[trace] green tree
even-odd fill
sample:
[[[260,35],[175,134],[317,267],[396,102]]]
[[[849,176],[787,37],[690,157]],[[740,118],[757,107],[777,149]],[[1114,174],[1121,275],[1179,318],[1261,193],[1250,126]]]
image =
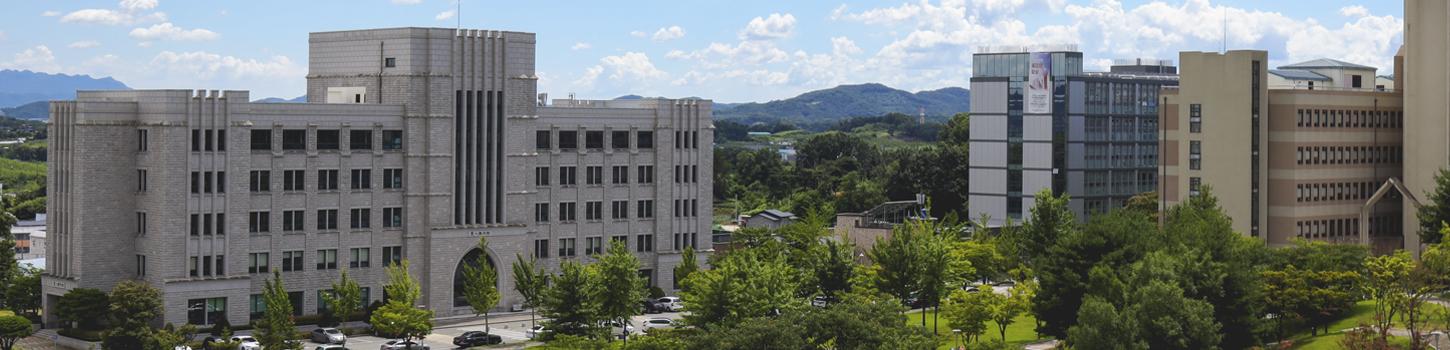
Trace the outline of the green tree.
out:
[[[971,292],[964,290],[954,290],[948,297],[941,312],[953,329],[959,330],[970,341],[976,341],[986,330],[986,322],[993,318],[992,309],[997,301],[989,285],[982,285],[980,291]]]
[[[957,113],[951,117],[939,133],[938,139],[943,143],[951,145],[964,147],[968,145],[970,140],[970,115],[967,113]]]
[[[639,274],[640,263],[634,254],[630,252],[627,245],[622,241],[612,241],[607,253],[593,267],[597,268],[600,286],[598,295],[599,303],[599,314],[600,318],[623,325],[629,323],[629,318],[640,313],[639,303],[645,296],[644,286],[646,282]],[[693,260],[693,247],[686,249],[687,259]],[[628,333],[622,328],[622,336],[627,339]]]
[[[1181,288],[1169,281],[1153,281],[1137,290],[1133,298],[1134,304],[1127,309],[1127,317],[1137,320],[1141,328],[1138,333],[1150,349],[1212,349],[1218,347],[1222,336],[1219,331],[1221,327],[1214,319],[1214,306],[1204,301],[1185,297]]]
[[[699,270],[698,264],[693,247],[689,249],[685,249],[681,256],[682,260],[680,264],[674,267],[673,274],[677,289],[685,290],[689,286],[681,282],[688,279],[689,275]]]
[[[114,349],[140,349],[145,341],[150,339],[152,329],[150,324],[161,317],[163,313],[162,301],[159,290],[142,281],[128,280],[119,283],[113,287],[110,296],[110,308],[109,312],[112,328],[103,334],[103,348]]]
[[[516,261],[512,266],[515,290],[519,293],[524,300],[523,306],[530,309],[530,316],[531,326],[535,325],[535,309],[541,305],[543,294],[548,286],[548,274],[538,266],[534,260],[525,260],[521,254],[516,254]]]
[[[584,265],[570,260],[561,262],[561,273],[551,281],[551,285],[545,291],[542,305],[544,317],[551,319],[548,323],[552,334],[583,336],[593,336],[599,320],[600,304],[598,299],[599,277],[597,272]]]
[[[707,329],[721,325],[728,326],[749,318],[776,314],[801,304],[794,293],[798,290],[798,272],[780,256],[763,254],[755,249],[745,249],[732,252],[717,261],[712,269],[693,273],[685,283],[691,288],[680,293],[689,314],[685,315],[686,323]]]
[[[1131,317],[1125,312],[1120,312],[1114,305],[1103,299],[1090,296],[1083,303],[1076,317],[1080,322],[1072,326],[1068,330],[1067,342],[1072,349],[1087,350],[1144,350],[1149,349],[1148,345],[1140,338],[1139,333],[1138,320]]]
[[[838,300],[842,294],[850,291],[852,278],[855,272],[854,249],[850,241],[829,240],[821,244],[814,246],[812,269],[817,288],[820,294],[832,301]]]
[[[1097,215],[1081,230],[1069,230],[1052,245],[1033,268],[1038,277],[1039,289],[1033,299],[1033,313],[1041,323],[1038,333],[1059,337],[1067,337],[1068,328],[1078,323],[1076,318],[1087,292],[1094,290],[1090,274],[1094,269],[1105,271],[1125,271],[1129,265],[1139,260],[1150,250],[1157,230],[1156,224],[1138,214],[1122,211],[1115,211],[1102,215]],[[1109,302],[1123,299],[1120,293],[1101,293]]]
[[[285,287],[280,277],[280,271],[274,269],[272,278],[264,282],[263,300],[264,304],[263,317],[254,324],[256,330],[255,337],[263,347],[271,349],[299,349],[298,345],[287,342],[294,336],[296,331],[293,319],[293,308]]]
[[[1389,330],[1396,315],[1402,311],[1399,299],[1403,298],[1404,290],[1414,266],[1412,258],[1405,251],[1398,251],[1394,254],[1370,257],[1365,262],[1366,269],[1364,286],[1366,295],[1375,302],[1373,325],[1378,332],[1381,340],[1388,340]]]
[[[4,297],[5,305],[18,313],[35,315],[41,306],[41,278],[42,270],[31,267],[21,267],[17,275],[13,277],[9,286],[4,289]]]
[[[1285,321],[1302,322],[1309,326],[1312,335],[1318,335],[1319,330],[1330,331],[1327,327],[1338,315],[1352,307],[1361,291],[1358,283],[1361,278],[1356,271],[1323,271],[1301,270],[1292,265],[1278,270],[1266,270],[1261,272],[1264,288],[1266,306],[1265,311],[1277,315],[1276,334],[1281,340],[1284,335]]]
[[[476,315],[484,316],[485,333],[491,333],[491,329],[488,323],[489,313],[500,301],[501,295],[497,287],[498,276],[492,265],[485,261],[486,257],[482,256],[477,260],[471,263],[466,263],[463,267],[464,298]],[[482,252],[488,252],[486,237],[480,237],[476,248]]]
[[[1137,194],[1129,198],[1124,204],[1124,209],[1140,213],[1152,218],[1156,222],[1159,218],[1158,212],[1159,210],[1159,197],[1157,193],[1149,191]]]
[[[1420,226],[1420,239],[1422,244],[1429,244],[1440,243],[1442,236],[1438,233],[1443,223],[1450,222],[1450,169],[1441,169],[1434,177],[1435,187],[1425,198],[1424,205],[1418,209],[1417,216]]]
[[[343,270],[339,279],[332,284],[332,292],[323,294],[324,301],[330,311],[338,315],[342,324],[346,324],[351,316],[362,308],[364,302],[362,294],[361,287],[354,279],[350,279],[345,269]]]
[[[1018,246],[1016,250],[1026,265],[1034,269],[1039,269],[1038,263],[1057,240],[1078,230],[1076,217],[1068,206],[1070,199],[1066,192],[1060,196],[1054,196],[1050,189],[1044,189],[1034,195],[1034,204],[1030,212],[1030,218],[1020,230],[1016,230],[1017,236],[1008,238],[1014,240],[1014,244]]]
[[[921,289],[923,265],[922,252],[923,241],[930,239],[931,233],[920,229],[920,225],[909,224],[897,225],[889,237],[876,237],[875,242],[867,253],[867,257],[873,262],[874,282],[876,289],[893,296],[903,302],[914,299]]]
[[[17,342],[21,339],[28,337],[35,332],[29,320],[23,317],[12,315],[8,316],[0,316],[0,349],[7,350],[12,350]]]
[[[1005,333],[1008,327],[1015,322],[1016,318],[1029,310],[1034,286],[1029,283],[1022,283],[1013,286],[1010,291],[1010,295],[1003,295],[992,293],[995,300],[990,311],[991,319],[997,326],[999,333],[1000,341],[1006,342]]]
[[[385,304],[372,314],[370,323],[380,334],[399,337],[409,340],[416,338],[420,339],[432,331],[432,323],[433,311],[416,307],[416,301],[421,295],[421,288],[408,272],[409,266],[407,259],[399,263],[388,266],[387,270],[388,282],[383,286],[388,298]]]
[[[0,211],[0,286],[9,286],[11,278],[16,275],[19,269],[18,262],[15,257],[15,247],[16,245],[12,231],[13,225],[17,223],[17,219],[13,212],[14,208],[6,204],[9,200],[0,199],[0,206],[4,206]]]
[[[110,309],[110,300],[107,294],[97,289],[87,288],[75,288],[60,297],[55,311],[57,317],[69,327],[73,326],[83,329],[98,329],[103,319],[95,316],[108,314]]]
[[[1263,328],[1264,296],[1258,270],[1272,260],[1272,255],[1261,241],[1233,231],[1231,218],[1224,214],[1210,188],[1205,187],[1200,195],[1191,197],[1188,201],[1169,210],[1162,236],[1167,253],[1179,257],[1193,257],[1180,259],[1177,268],[1178,284],[1188,298],[1203,300],[1214,306],[1214,318],[1221,326],[1223,347],[1233,349],[1248,348],[1259,344],[1258,336]]]

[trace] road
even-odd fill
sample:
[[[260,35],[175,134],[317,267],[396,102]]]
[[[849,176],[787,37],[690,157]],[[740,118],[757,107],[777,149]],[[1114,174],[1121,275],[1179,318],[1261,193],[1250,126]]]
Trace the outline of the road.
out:
[[[504,348],[522,348],[523,344],[529,341],[524,333],[531,327],[529,314],[525,313],[505,316],[491,317],[488,323],[491,332],[500,336],[506,344],[511,344],[516,346]],[[486,327],[481,319],[435,327],[433,332],[424,339],[423,343],[433,349],[452,349],[456,348],[452,343],[453,338],[469,331],[483,331]],[[387,339],[374,336],[355,336],[349,338],[346,344],[347,348],[353,350],[365,350],[378,349]],[[631,318],[631,323],[636,328],[632,334],[637,334],[643,332],[642,325],[645,319],[660,317],[677,320],[683,316],[677,312],[659,314],[639,315]],[[315,349],[319,344],[308,341],[304,343],[304,349]],[[544,320],[540,318],[536,321],[541,324]]]

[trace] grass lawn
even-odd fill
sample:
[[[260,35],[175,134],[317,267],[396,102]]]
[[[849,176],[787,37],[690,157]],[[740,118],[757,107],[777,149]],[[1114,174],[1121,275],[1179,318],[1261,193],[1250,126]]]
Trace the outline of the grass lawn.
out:
[[[1371,323],[1374,317],[1375,301],[1362,301],[1355,304],[1344,317],[1330,324],[1328,333],[1322,333],[1316,336],[1311,336],[1307,330],[1289,337],[1288,340],[1293,341],[1294,345],[1293,349],[1302,349],[1306,350],[1319,349],[1340,349],[1339,341],[1344,335],[1344,330]],[[1443,306],[1429,303],[1425,303],[1421,308],[1423,313],[1430,322],[1428,328],[1444,329],[1443,320],[1439,315],[1447,311]],[[1395,337],[1392,341],[1394,344],[1408,346],[1408,338]],[[1400,328],[1404,325],[1401,321],[1397,320],[1393,323]]]
[[[1029,314],[1025,314],[1016,318],[1014,323],[1010,324],[1006,330],[1006,342],[1012,345],[1021,345],[1038,341],[1034,329],[1036,325],[1035,318]],[[926,329],[932,329],[935,323],[932,316],[932,311],[907,313],[906,323],[910,326],[920,326],[922,322],[922,317],[926,317]],[[941,319],[942,325],[936,329],[938,334],[951,341],[941,345],[938,349],[950,349],[961,345],[960,341],[954,338],[950,328],[945,319]],[[996,323],[988,321],[985,333],[981,336],[981,340],[1000,339]]]

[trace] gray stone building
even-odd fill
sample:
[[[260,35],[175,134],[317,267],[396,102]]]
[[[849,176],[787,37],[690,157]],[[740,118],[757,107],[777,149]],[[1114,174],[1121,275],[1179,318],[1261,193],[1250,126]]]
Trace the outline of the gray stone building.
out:
[[[299,315],[320,313],[321,297],[344,270],[363,285],[369,302],[381,299],[385,265],[406,259],[424,291],[419,304],[441,316],[471,314],[461,297],[458,274],[463,263],[486,262],[500,269],[501,309],[520,302],[508,269],[518,255],[537,259],[553,270],[563,259],[588,262],[612,240],[623,240],[640,259],[651,284],[669,290],[682,251],[697,246],[699,232],[709,232],[711,213],[711,102],[707,100],[555,101],[551,107],[537,92],[534,68],[535,36],[529,33],[433,28],[395,28],[311,33],[307,104],[251,103],[247,91],[166,90],[80,91],[75,100],[51,103],[51,122],[48,268],[43,280],[44,308],[53,309],[61,295],[74,288],[109,289],[121,280],[142,280],[164,291],[166,322],[212,324],[221,319],[240,325],[260,313],[263,281],[279,270]],[[487,252],[473,248],[479,237],[489,237]]]

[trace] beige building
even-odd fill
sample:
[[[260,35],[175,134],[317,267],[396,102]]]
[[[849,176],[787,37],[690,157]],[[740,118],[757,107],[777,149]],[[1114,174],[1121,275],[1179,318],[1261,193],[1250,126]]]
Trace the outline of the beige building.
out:
[[[1450,162],[1450,20],[1450,6],[1444,0],[1406,0],[1404,23],[1403,71],[1397,71],[1395,85],[1404,91],[1406,122],[1403,137],[1407,145],[1413,145],[1412,152],[1406,152],[1403,165],[1403,179],[1409,190],[1421,199],[1434,188],[1434,175]],[[1413,210],[1405,210],[1403,214],[1405,246],[1417,251],[1420,245],[1418,233],[1421,226]],[[1408,209],[1413,204],[1406,202],[1404,206]]]
[[[1209,185],[1238,231],[1277,246],[1298,238],[1339,242],[1358,242],[1361,206],[1388,178],[1400,176],[1402,102],[1398,92],[1377,90],[1373,83],[1375,68],[1325,58],[1270,70],[1266,68],[1267,52],[1246,50],[1223,53],[1185,52],[1180,54],[1180,88],[1163,90],[1164,150],[1160,169],[1164,207],[1180,203]],[[1397,201],[1384,201],[1371,210],[1368,227],[1377,247],[1399,247],[1400,205]]]

